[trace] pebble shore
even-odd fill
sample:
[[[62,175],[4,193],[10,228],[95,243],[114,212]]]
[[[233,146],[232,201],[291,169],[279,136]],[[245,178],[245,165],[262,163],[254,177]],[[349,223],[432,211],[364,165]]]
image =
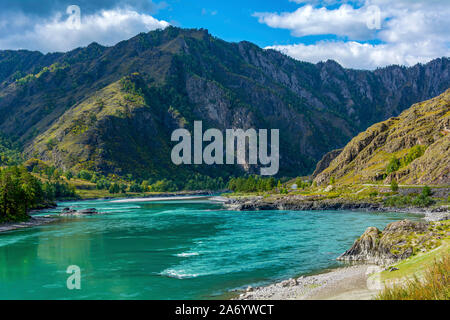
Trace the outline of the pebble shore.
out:
[[[254,288],[250,287],[240,294],[237,300],[298,300],[321,299],[339,299],[362,300],[369,300],[373,298],[378,291],[377,284],[369,281],[369,275],[375,272],[381,271],[381,268],[373,265],[356,265],[345,267],[320,274],[289,279],[284,281],[266,286]]]

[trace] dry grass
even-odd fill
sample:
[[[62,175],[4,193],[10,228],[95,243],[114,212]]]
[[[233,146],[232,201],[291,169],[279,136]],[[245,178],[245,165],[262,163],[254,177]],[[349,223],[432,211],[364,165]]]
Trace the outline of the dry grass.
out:
[[[435,260],[433,264],[425,270],[423,279],[420,279],[416,276],[402,284],[398,284],[385,288],[376,298],[379,300],[450,300],[450,253],[445,253],[441,260]]]

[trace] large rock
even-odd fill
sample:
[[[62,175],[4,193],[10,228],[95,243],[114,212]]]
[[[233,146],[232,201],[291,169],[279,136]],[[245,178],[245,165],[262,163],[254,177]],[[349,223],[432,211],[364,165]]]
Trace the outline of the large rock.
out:
[[[358,261],[378,264],[382,265],[391,264],[409,257],[414,253],[414,249],[420,248],[415,244],[419,243],[424,244],[432,240],[432,234],[428,234],[423,236],[418,235],[428,231],[430,224],[425,222],[414,222],[407,220],[395,222],[388,225],[382,232],[374,227],[367,228],[363,235],[354,242],[353,246],[338,258],[338,260],[349,261]]]
[[[88,215],[92,215],[99,214],[98,210],[94,208],[83,209],[78,211],[70,208],[65,208],[61,211],[60,215],[65,216],[75,216]]]

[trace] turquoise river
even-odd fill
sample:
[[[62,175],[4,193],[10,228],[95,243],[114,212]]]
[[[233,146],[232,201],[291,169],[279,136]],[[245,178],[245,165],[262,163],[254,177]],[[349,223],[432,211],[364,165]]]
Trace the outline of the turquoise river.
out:
[[[265,284],[295,276],[317,272],[341,265],[334,259],[352,245],[354,240],[369,226],[384,228],[388,223],[405,218],[419,219],[419,216],[391,213],[376,213],[345,211],[328,211],[306,212],[282,211],[237,212],[225,210],[222,205],[203,200],[146,202],[140,201],[118,202],[110,200],[101,200],[60,203],[58,208],[41,214],[57,214],[63,207],[94,208],[105,214],[92,216],[65,218],[51,224],[32,228],[0,233],[0,299],[217,299],[230,297],[233,290],[248,286]],[[81,290],[68,290],[66,283],[69,276],[66,272],[69,265],[77,265],[81,270]]]

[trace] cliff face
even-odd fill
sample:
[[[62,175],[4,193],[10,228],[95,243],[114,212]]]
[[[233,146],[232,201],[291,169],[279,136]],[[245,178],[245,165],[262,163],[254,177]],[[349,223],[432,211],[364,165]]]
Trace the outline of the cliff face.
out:
[[[358,261],[383,265],[387,265],[392,264],[409,257],[419,252],[430,250],[437,247],[441,244],[440,240],[448,236],[449,225],[448,221],[430,223],[422,222],[414,222],[407,220],[390,223],[382,232],[374,227],[369,227],[360,238],[355,241],[352,247],[339,257],[338,260],[347,261]]]
[[[389,182],[393,179],[403,183],[449,185],[450,178],[450,89],[434,99],[416,104],[396,117],[374,125],[354,138],[330,164],[328,168],[318,175],[314,180],[319,184],[326,184],[332,176],[340,183],[369,183],[379,181]]]
[[[343,146],[356,134],[375,122],[397,115],[411,104],[435,96],[450,87],[450,59],[444,58],[409,68],[395,66],[372,71],[346,70],[333,61],[315,64],[296,61],[276,51],[262,49],[248,42],[229,43],[213,37],[205,30],[187,30],[170,27],[166,29],[142,34],[111,47],[104,47],[94,43],[85,48],[81,48],[65,53],[46,55],[24,51],[0,51],[0,131],[26,145],[26,154],[48,160],[63,168],[101,170],[105,173],[134,174],[140,175],[149,166],[154,176],[160,173],[169,174],[174,172],[168,157],[160,154],[170,149],[170,132],[181,125],[191,129],[194,120],[202,120],[205,128],[280,128],[280,174],[295,176],[311,173],[317,160],[329,151]],[[121,93],[109,94],[111,87],[120,83],[125,78],[131,82],[118,89]],[[178,168],[176,170],[199,171],[214,175],[213,168]],[[96,104],[109,111],[103,114]],[[236,169],[225,168],[226,175]]]
[[[313,179],[314,178],[322,172],[329,167],[330,163],[341,153],[343,149],[337,149],[329,152],[323,156],[321,160],[317,163],[316,168],[312,175]]]

